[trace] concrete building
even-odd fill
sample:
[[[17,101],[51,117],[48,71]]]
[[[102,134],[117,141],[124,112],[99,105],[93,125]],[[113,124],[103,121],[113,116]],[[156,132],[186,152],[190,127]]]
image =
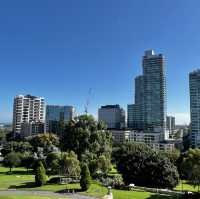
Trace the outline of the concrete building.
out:
[[[40,97],[33,96],[29,95],[19,95],[14,98],[13,113],[13,130],[15,134],[20,134],[22,129],[21,128],[23,123],[36,122],[36,123],[39,122],[44,123],[44,109],[45,107],[44,102],[44,98]]]
[[[169,132],[169,134],[172,134],[175,130],[175,117],[171,116],[167,116],[166,119],[166,128]]]
[[[98,121],[102,121],[106,124],[108,129],[121,129],[125,127],[125,111],[118,105],[107,105],[105,106],[101,106],[98,111]]]
[[[59,123],[62,122],[66,123],[67,122],[73,119],[75,115],[75,110],[73,106],[67,106],[51,105],[47,105],[46,108],[46,132],[48,132],[58,134],[59,132]]]
[[[21,137],[26,137],[36,135],[42,133],[44,133],[45,127],[44,123],[40,122],[38,122],[30,121],[32,122],[22,123],[21,128]]]
[[[146,133],[156,133],[160,134],[160,141],[167,140],[169,136],[166,130],[166,91],[165,68],[165,60],[163,54],[155,54],[153,50],[145,51],[145,55],[143,57],[143,74],[135,78],[135,104],[128,108],[128,116],[133,120],[129,124],[134,127],[135,130],[141,130]]]
[[[130,131],[126,130],[111,130],[113,141],[115,143],[121,144],[129,141],[129,137]]]
[[[190,108],[191,126],[191,147],[195,148],[198,147],[199,149],[200,145],[200,69],[195,71],[194,71],[189,74],[189,79],[190,97]]]
[[[129,133],[129,141],[132,142],[140,143],[144,143],[151,147],[151,148],[155,150],[172,151],[175,149],[175,143],[172,141],[168,140],[164,141],[160,141],[160,134],[158,133],[146,133],[142,131],[134,131],[134,130]]]

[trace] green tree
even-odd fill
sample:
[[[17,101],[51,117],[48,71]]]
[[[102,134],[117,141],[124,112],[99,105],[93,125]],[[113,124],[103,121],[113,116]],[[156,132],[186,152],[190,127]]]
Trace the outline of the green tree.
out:
[[[189,179],[189,183],[193,185],[195,188],[197,186],[198,187],[198,191],[199,193],[200,181],[200,165],[195,164],[192,169],[191,175]]]
[[[58,139],[57,135],[50,133],[42,133],[44,134],[40,134],[27,138],[27,139],[33,147],[35,152],[36,150],[37,152],[38,148],[43,148],[44,153],[46,153],[46,154],[50,152],[51,152],[52,148],[55,146],[59,146],[59,137]]]
[[[107,174],[111,168],[111,164],[110,159],[108,159],[103,155],[99,156],[99,157],[97,161],[98,163],[98,169],[102,171],[101,172],[104,174]]]
[[[89,189],[91,182],[90,172],[88,168],[87,164],[83,164],[81,168],[81,174],[80,185],[82,189],[82,191],[87,191]]]
[[[103,124],[96,121],[95,120],[92,116],[86,115],[82,115],[67,123],[65,127],[65,131],[61,140],[61,146],[63,151],[69,151],[73,150],[78,156],[79,160],[89,163],[90,160],[95,159],[101,155],[105,155],[107,159],[109,159],[111,155],[112,147],[112,137],[110,132],[106,130]],[[86,155],[86,156],[83,154],[93,154],[91,155]],[[85,158],[87,157],[88,159]]]
[[[35,160],[33,156],[30,154],[26,154],[24,155],[23,156],[21,162],[21,166],[25,167],[27,170],[27,174],[28,172],[28,170],[33,168]]]
[[[171,188],[175,187],[178,183],[179,176],[176,167],[172,164],[168,158],[157,152],[153,150],[149,147],[144,144],[127,143],[127,144],[122,145],[115,155],[116,162],[118,171],[121,173],[124,181],[127,184],[133,183],[139,186],[155,187],[160,188]]]
[[[61,168],[63,175],[65,175],[69,177],[79,177],[80,175],[80,164],[76,154],[72,151],[71,151],[68,153],[66,152],[62,154],[61,159]]]
[[[49,174],[54,175],[58,174],[59,173],[60,163],[61,154],[59,153],[52,152],[48,154],[47,153],[46,161],[46,165],[49,172]]]
[[[42,163],[42,161],[38,161],[36,168],[35,175],[35,182],[36,186],[41,186],[45,184],[46,184],[47,179],[46,172],[46,171]]]
[[[19,166],[21,162],[22,154],[13,152],[9,152],[11,153],[8,153],[5,157],[3,161],[4,166],[8,167],[10,168],[10,172],[12,172],[12,168]]]
[[[29,142],[25,142],[21,141],[19,142],[13,141],[9,141],[11,142],[6,143],[1,151],[2,155],[5,156],[9,153],[13,151],[15,152],[24,153],[30,152],[32,151],[32,147]]]

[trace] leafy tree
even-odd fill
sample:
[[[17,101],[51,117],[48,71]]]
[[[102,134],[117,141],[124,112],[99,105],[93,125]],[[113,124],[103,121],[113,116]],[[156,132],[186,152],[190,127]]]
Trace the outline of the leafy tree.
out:
[[[42,163],[42,161],[38,161],[35,173],[35,182],[36,186],[41,186],[45,184],[46,184],[47,178],[45,169]]]
[[[195,164],[192,169],[191,175],[189,179],[189,183],[193,185],[195,188],[197,186],[198,187],[198,191],[199,193],[200,181],[200,165]]]
[[[174,151],[164,151],[159,153],[163,154],[163,156],[168,158],[172,164],[173,163],[175,165],[177,165],[177,162],[180,156],[180,151],[176,150],[172,150]]]
[[[199,165],[200,165],[200,149],[196,149],[198,148],[194,149],[190,149],[186,152],[182,154],[181,155],[181,156],[179,160],[179,171],[180,173],[182,178],[186,179],[186,180],[191,178],[192,174],[193,168]]]
[[[89,170],[87,164],[83,164],[81,168],[81,174],[80,185],[83,191],[87,191],[89,188],[91,183],[91,179]]]
[[[97,161],[98,163],[98,169],[102,171],[101,172],[104,174],[107,174],[111,168],[111,164],[110,159],[108,159],[103,155],[99,156],[99,157]]]
[[[118,171],[121,173],[125,184],[129,184],[133,183],[140,186],[154,187],[163,188],[173,188],[178,184],[178,180],[179,176],[176,167],[171,163],[169,159],[165,157],[161,154],[153,150],[149,147],[144,144],[127,143],[127,144],[122,145],[118,151],[116,151],[115,157]]]
[[[2,150],[1,151],[2,155],[5,156],[9,153],[13,151],[16,152],[23,153],[30,152],[32,151],[32,147],[29,142],[25,142],[21,141],[19,142],[13,141],[8,142],[6,145],[5,144]]]
[[[58,174],[59,173],[60,163],[60,157],[61,157],[60,153],[50,152],[52,153],[47,154],[46,160],[46,164],[49,171],[49,174],[54,175]]]
[[[110,132],[108,132],[102,124],[97,122],[92,116],[86,115],[82,115],[67,123],[65,127],[65,131],[61,140],[61,146],[64,151],[68,151],[72,150],[78,155],[78,159],[82,161],[82,157],[87,157],[83,155],[88,153],[93,155],[91,156],[86,156],[90,159],[84,159],[83,161],[88,163],[91,159],[91,157],[95,159],[101,155],[105,155],[109,160],[112,148],[112,142],[111,144],[112,137]]]
[[[13,152],[8,153],[5,157],[3,162],[4,166],[5,166],[10,168],[10,172],[12,172],[12,168],[19,166],[21,162],[22,154]]]
[[[80,164],[76,154],[72,151],[71,151],[68,153],[66,152],[62,154],[61,159],[61,167],[63,175],[65,175],[69,177],[79,177],[80,175]]]
[[[22,159],[21,162],[21,166],[25,167],[27,170],[27,174],[28,172],[28,170],[33,168],[35,160],[35,158],[30,154],[25,154]]]
[[[59,137],[58,139],[57,135],[49,133],[44,133],[46,134],[40,134],[27,138],[27,139],[33,147],[35,152],[36,150],[37,152],[38,148],[43,148],[44,153],[47,153],[52,151],[54,147],[55,146],[59,146]]]

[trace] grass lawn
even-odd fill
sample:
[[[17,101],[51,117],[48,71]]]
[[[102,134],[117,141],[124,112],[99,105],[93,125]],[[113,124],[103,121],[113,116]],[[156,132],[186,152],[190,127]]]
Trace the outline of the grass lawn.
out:
[[[13,169],[13,170],[12,174],[8,174],[6,173],[10,170],[8,168],[0,167],[0,190],[5,190],[9,188],[12,188],[12,186],[18,185],[22,183],[29,182],[34,180],[34,176],[30,174],[27,174],[26,170],[23,168],[17,168]]]
[[[163,196],[147,192],[137,191],[131,191],[117,190],[113,189],[112,191],[114,198],[115,199],[132,199],[130,198],[137,199],[173,199],[173,197],[165,196]],[[93,196],[97,197],[101,197],[103,196],[107,193],[107,189],[96,183],[93,183],[90,187],[88,191],[82,193],[80,194]]]
[[[14,195],[6,196],[2,195],[1,194],[0,199],[68,199],[65,197],[66,198],[58,197],[54,197],[56,196],[51,197],[47,196],[35,196],[31,195],[33,196],[25,195]]]
[[[182,191],[182,187],[183,187],[183,191],[187,191],[198,192],[198,187],[197,186],[194,188],[195,187],[186,183],[188,182],[184,181],[183,182],[183,186],[181,182],[180,183],[174,190],[177,190]]]
[[[27,174],[25,169],[21,168],[19,168],[13,169],[13,173],[9,175],[5,173],[10,169],[0,167],[0,190],[5,190],[9,188],[12,189],[33,190],[41,190],[47,191],[58,192],[67,189],[80,189],[80,185],[78,184],[69,184],[65,185],[53,184],[48,184],[41,187],[35,187],[34,182],[34,175],[30,174]],[[114,199],[128,199],[132,198],[137,199],[172,199],[173,197],[162,196],[147,192],[134,191],[114,190],[113,188],[112,192],[114,196]],[[102,197],[103,196],[107,193],[107,189],[99,184],[98,184],[94,182],[91,186],[89,190],[86,192],[81,192],[81,194],[94,196],[98,197]],[[21,197],[12,195],[11,196],[3,197],[0,194],[0,199],[4,198],[5,199],[14,199],[23,198],[21,195]],[[27,196],[26,194],[26,198],[24,195],[24,198],[31,199],[37,199],[36,196]],[[39,199],[50,199],[52,198],[42,196],[37,198]],[[117,173],[114,169],[111,171],[111,175],[115,175]],[[185,188],[189,188],[190,189],[194,187],[185,184]],[[176,188],[177,190],[182,187],[180,185]]]

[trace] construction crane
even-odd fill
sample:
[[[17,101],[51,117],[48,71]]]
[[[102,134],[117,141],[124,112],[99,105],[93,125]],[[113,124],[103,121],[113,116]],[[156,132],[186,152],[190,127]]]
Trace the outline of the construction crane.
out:
[[[92,88],[89,88],[88,94],[84,108],[86,110],[84,111],[87,116],[88,113],[88,108],[90,103],[90,99],[92,91]]]

